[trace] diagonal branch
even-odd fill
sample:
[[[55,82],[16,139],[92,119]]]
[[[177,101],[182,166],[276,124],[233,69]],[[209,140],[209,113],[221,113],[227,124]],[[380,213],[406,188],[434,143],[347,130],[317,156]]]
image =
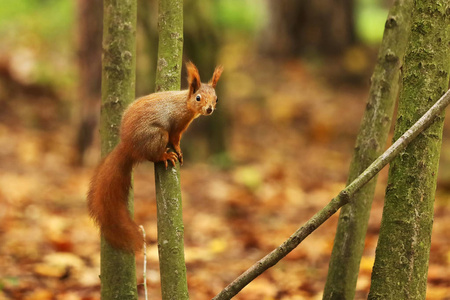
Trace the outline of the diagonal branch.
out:
[[[234,296],[255,278],[274,265],[294,249],[309,235],[343,206],[349,202],[352,195],[373,178],[376,174],[396,157],[413,140],[434,121],[437,116],[450,104],[450,89],[420,118],[420,119],[397,140],[362,173],[351,183],[326,205],[323,209],[318,212],[284,242],[277,248],[253,265],[231,283],[217,295],[212,300],[226,300],[230,299]]]

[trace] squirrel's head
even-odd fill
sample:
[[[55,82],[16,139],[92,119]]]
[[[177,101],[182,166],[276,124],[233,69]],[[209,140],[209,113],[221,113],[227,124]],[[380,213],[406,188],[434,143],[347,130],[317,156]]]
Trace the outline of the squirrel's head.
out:
[[[218,99],[215,90],[216,85],[223,71],[223,66],[217,66],[210,81],[207,83],[201,83],[201,82],[198,70],[192,62],[186,63],[187,69],[189,89],[188,94],[188,107],[196,113],[196,118],[200,115],[208,115],[212,114],[215,109]]]

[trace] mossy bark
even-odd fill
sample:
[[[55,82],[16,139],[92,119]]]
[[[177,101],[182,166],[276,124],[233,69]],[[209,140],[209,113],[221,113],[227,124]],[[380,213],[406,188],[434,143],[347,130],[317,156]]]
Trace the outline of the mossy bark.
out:
[[[170,90],[179,90],[181,83],[181,74],[183,47],[183,0],[159,0],[158,35],[159,33],[158,53],[156,83],[156,92]]]
[[[161,281],[161,287],[162,299],[189,299],[187,285],[186,269],[184,255],[184,227],[182,217],[182,203],[179,179],[179,171],[178,167],[169,167],[167,171],[163,163],[159,163],[155,165],[155,172],[157,208],[158,246]]]
[[[104,0],[103,52],[102,67],[102,100],[100,126],[102,157],[106,156],[115,146],[119,140],[119,129],[123,110],[135,99],[135,70],[136,44],[135,35],[137,6],[136,0],[120,1]],[[101,250],[101,299],[138,299],[136,279],[135,260],[134,254],[127,253],[113,248],[102,237]],[[129,203],[130,210],[132,213],[132,196],[130,196]]]
[[[387,18],[383,39],[379,51],[377,64],[374,71],[368,101],[357,139],[348,179],[347,184],[349,184],[360,174],[383,152],[389,131],[396,99],[398,92],[400,67],[402,63],[407,43],[411,17],[412,0],[397,0],[393,5]],[[354,299],[356,285],[361,257],[363,252],[365,238],[377,177],[376,177],[353,195],[350,203],[341,208],[338,225],[324,292],[323,299]]]
[[[184,227],[182,217],[182,205],[179,170],[179,164],[175,167],[171,166],[170,161],[167,171],[163,162],[155,163],[155,177],[157,209],[158,241],[158,246],[160,267],[162,300],[176,299],[180,300],[189,298],[188,294],[185,262],[184,255]],[[183,37],[183,0],[159,0],[159,16],[158,23],[159,39],[156,84],[156,91],[180,90],[182,59]]]
[[[416,138],[390,165],[389,176],[381,227],[372,276],[372,282],[369,299],[425,299],[429,256],[433,218],[433,209],[437,174],[441,143],[444,114],[440,114],[431,126]],[[447,90],[449,80],[450,62],[450,3],[446,0],[427,1],[423,0],[415,0],[414,4],[411,33],[403,67],[403,88],[400,95],[397,120],[394,136],[395,141]]]

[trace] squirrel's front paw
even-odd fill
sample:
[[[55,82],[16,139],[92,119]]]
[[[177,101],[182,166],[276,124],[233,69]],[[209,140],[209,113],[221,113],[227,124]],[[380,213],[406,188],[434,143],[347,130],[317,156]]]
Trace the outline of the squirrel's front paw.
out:
[[[159,160],[160,161],[164,161],[165,167],[167,170],[168,166],[168,161],[171,161],[172,164],[175,168],[176,164],[176,161],[180,159],[177,153],[173,152],[169,152],[169,148],[167,148],[165,154],[164,152]],[[182,158],[181,159],[182,161]]]

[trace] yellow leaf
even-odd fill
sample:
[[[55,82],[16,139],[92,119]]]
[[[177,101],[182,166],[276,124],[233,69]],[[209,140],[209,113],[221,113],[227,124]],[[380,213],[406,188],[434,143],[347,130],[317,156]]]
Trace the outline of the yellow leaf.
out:
[[[360,266],[360,270],[363,271],[371,273],[373,267],[374,261],[374,257],[371,257],[363,256],[361,260]]]
[[[216,254],[224,252],[227,248],[228,244],[226,240],[224,239],[213,239],[209,244],[209,248],[211,252]]]

